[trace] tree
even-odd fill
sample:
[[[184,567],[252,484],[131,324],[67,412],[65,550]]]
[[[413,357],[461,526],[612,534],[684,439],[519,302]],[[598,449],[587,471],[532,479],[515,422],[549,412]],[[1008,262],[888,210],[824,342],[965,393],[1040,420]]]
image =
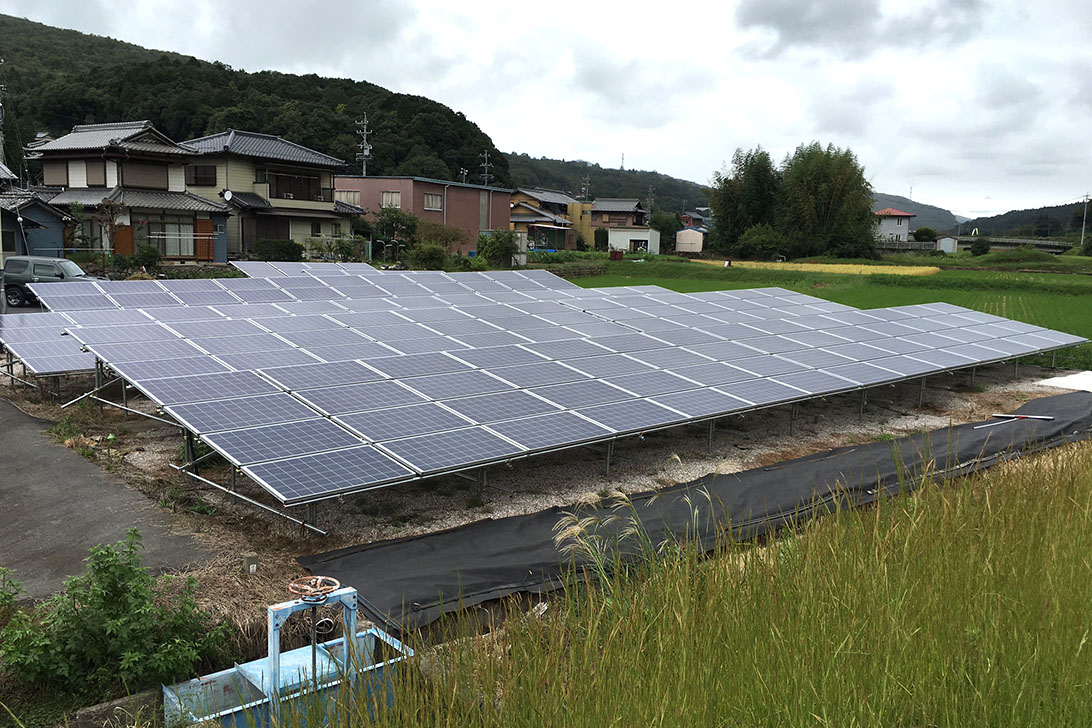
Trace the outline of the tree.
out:
[[[412,243],[416,235],[418,224],[418,218],[412,214],[395,207],[383,207],[376,215],[376,219],[373,227],[375,234],[380,240],[408,244]]]
[[[970,248],[970,251],[973,256],[981,256],[989,253],[991,247],[989,238],[984,236],[979,236],[974,239]]]
[[[757,260],[774,260],[784,255],[787,245],[785,237],[769,224],[761,223],[749,228],[741,235],[736,246],[737,252],[740,257]]]
[[[710,195],[710,205],[717,223],[712,234],[712,248],[724,253],[732,253],[742,233],[754,225],[773,222],[780,180],[780,175],[768,153],[759,146],[752,150],[737,149],[733,156],[731,169],[714,175],[714,185]]]
[[[912,234],[915,241],[920,242],[929,242],[937,240],[937,232],[935,229],[928,227],[918,227]]]
[[[467,235],[463,229],[427,220],[419,220],[416,229],[416,245],[432,245],[441,247],[446,251],[457,248],[466,243]]]
[[[673,251],[675,247],[675,237],[677,232],[683,227],[679,213],[675,213],[663,211],[659,211],[652,214],[648,226],[660,232],[660,238],[661,250]]]
[[[776,228],[787,239],[787,255],[792,258],[826,254],[838,257],[874,257],[876,218],[872,211],[873,190],[853,152],[830,145],[825,148],[816,142],[798,147],[782,164],[780,189],[776,206]]]
[[[514,255],[519,252],[517,233],[511,230],[497,231],[479,235],[477,246],[477,255],[482,257],[494,268],[511,268]]]

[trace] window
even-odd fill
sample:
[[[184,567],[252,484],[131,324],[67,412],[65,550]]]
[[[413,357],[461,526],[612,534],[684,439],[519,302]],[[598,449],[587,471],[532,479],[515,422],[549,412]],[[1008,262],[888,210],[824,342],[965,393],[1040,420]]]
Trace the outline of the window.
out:
[[[7,261],[4,267],[5,272],[11,274],[25,272],[30,262],[26,260],[16,260],[12,259]],[[14,237],[14,231],[5,231],[4,243],[3,248],[4,252],[15,252]],[[10,248],[7,246],[10,239]]]
[[[442,210],[442,196],[439,194],[426,193],[424,196],[424,209],[429,210]]]
[[[192,217],[163,215],[156,218],[150,219],[147,224],[147,237],[148,243],[156,247],[162,256],[170,258],[191,257],[195,256],[194,233],[194,222]]]
[[[74,262],[66,260],[62,260],[56,264],[62,273],[67,277],[77,277],[84,276],[85,272]]]
[[[322,234],[322,223],[314,220],[311,224],[311,237],[320,237]]]
[[[255,184],[264,184],[268,182],[267,174],[267,170],[259,168],[255,170]]]
[[[215,165],[185,165],[185,184],[195,186],[215,186],[217,183],[217,170]]]
[[[269,185],[269,196],[278,199],[290,199],[316,201],[325,200],[318,176],[295,175],[274,173],[268,173],[266,177]],[[329,196],[331,201],[333,196]]]
[[[37,277],[41,276],[48,277],[57,277],[57,270],[51,264],[36,264],[33,265],[33,276]]]
[[[333,236],[338,237],[341,235],[341,223],[334,222],[336,223],[332,223],[332,232]]]
[[[902,226],[904,221],[903,218],[897,218],[897,226]]]
[[[381,194],[381,198],[380,207],[386,207],[401,208],[401,191],[383,191]]]

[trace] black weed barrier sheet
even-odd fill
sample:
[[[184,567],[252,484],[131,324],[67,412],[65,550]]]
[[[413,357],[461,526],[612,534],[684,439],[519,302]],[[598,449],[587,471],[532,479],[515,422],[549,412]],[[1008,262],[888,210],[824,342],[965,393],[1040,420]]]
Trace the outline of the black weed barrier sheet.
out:
[[[1036,399],[1017,409],[1014,414],[1048,416],[1053,420],[1022,419],[984,428],[998,419],[831,450],[790,461],[731,474],[711,474],[683,484],[630,496],[633,506],[620,513],[607,503],[580,508],[580,516],[621,516],[598,533],[609,541],[636,515],[652,544],[684,538],[710,548],[729,528],[732,537],[743,542],[778,530],[781,526],[845,507],[862,506],[912,487],[927,473],[937,480],[968,474],[1020,456],[1087,438],[1092,430],[1092,393],[1079,392]],[[559,588],[575,562],[579,567],[585,558],[555,545],[555,527],[573,508],[553,508],[532,514],[481,521],[441,532],[350,547],[298,559],[311,573],[331,576],[359,591],[361,608],[386,628],[402,633],[428,624],[449,613],[516,593],[544,593]],[[616,544],[626,557],[640,549],[636,540],[621,538]]]

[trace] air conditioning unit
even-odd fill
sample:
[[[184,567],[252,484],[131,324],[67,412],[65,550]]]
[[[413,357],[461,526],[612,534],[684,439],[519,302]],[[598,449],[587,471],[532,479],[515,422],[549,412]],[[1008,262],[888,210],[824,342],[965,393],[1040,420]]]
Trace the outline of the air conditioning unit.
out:
[[[287,192],[283,194],[283,199],[294,199],[294,197],[293,193]]]

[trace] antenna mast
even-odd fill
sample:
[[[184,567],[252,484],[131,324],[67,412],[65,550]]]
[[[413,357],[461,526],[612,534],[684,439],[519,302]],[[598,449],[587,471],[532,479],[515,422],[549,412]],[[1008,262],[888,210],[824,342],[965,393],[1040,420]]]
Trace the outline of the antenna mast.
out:
[[[362,176],[366,176],[367,162],[371,157],[372,147],[368,141],[368,137],[372,132],[368,127],[368,120],[366,112],[361,119],[356,121],[356,133],[361,138],[357,145],[361,150],[356,156],[356,161],[361,162]]]
[[[478,156],[483,160],[481,166],[484,172],[480,175],[484,186],[489,186],[491,182],[492,176],[489,171],[491,164],[489,161],[489,152],[487,148]]]

